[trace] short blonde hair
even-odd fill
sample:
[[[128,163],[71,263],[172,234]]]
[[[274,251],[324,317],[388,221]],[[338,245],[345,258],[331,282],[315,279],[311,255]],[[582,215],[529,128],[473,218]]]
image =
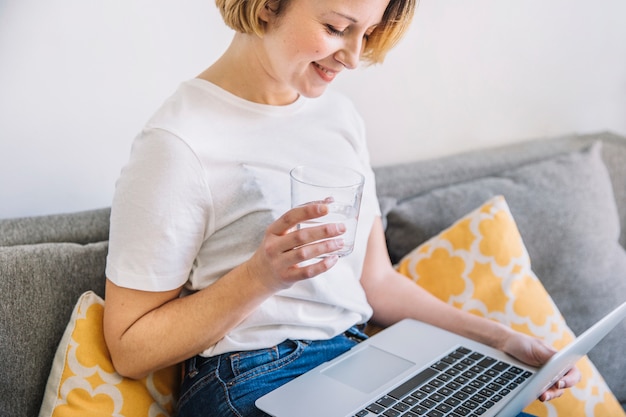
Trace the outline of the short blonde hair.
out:
[[[380,23],[369,37],[364,47],[361,59],[369,63],[381,63],[387,54],[398,42],[406,32],[414,15],[418,0],[390,0]],[[262,10],[271,3],[271,10],[275,13],[279,13],[286,7],[290,0],[216,0],[216,4],[226,24],[234,30],[243,33],[256,34],[261,37],[265,30],[265,24],[259,17]]]

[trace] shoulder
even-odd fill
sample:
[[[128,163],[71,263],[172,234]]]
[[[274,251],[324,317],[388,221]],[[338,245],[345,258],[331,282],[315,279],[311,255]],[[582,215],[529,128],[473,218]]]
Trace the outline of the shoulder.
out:
[[[178,135],[178,131],[184,127],[199,124],[205,125],[213,119],[220,120],[220,116],[224,110],[224,106],[220,99],[219,92],[207,83],[202,84],[201,80],[192,79],[181,83],[177,89],[166,99],[160,107],[149,120],[145,127],[152,128],[161,128],[172,132]]]

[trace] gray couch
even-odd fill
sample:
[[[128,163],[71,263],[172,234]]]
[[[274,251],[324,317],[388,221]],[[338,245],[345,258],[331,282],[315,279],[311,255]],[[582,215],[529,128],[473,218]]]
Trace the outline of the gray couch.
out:
[[[496,194],[504,195],[515,218],[533,263],[533,269],[546,287],[575,333],[580,333],[596,319],[626,298],[626,230],[621,230],[620,224],[626,224],[626,139],[609,133],[539,140],[431,160],[376,168],[377,184],[385,217],[390,254],[394,263],[416,246]],[[102,209],[85,212],[38,217],[0,220],[0,416],[37,416],[54,352],[79,295],[90,289],[103,296],[104,270],[107,247],[109,209]],[[589,354],[622,404],[626,406],[626,354],[626,323],[613,332]],[[597,141],[602,142],[602,149],[585,149]],[[594,158],[594,153],[601,152],[602,159]]]

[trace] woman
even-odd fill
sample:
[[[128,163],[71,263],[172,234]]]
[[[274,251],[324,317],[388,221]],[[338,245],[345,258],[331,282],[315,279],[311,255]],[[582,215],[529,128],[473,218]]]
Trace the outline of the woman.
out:
[[[110,251],[107,266],[105,335],[115,367],[122,375],[139,378],[154,370],[186,360],[186,370],[179,402],[179,415],[244,416],[266,415],[254,407],[255,399],[309,369],[345,351],[365,336],[354,326],[370,320],[384,326],[410,316],[494,346],[533,366],[545,362],[554,352],[539,341],[446,305],[394,271],[388,257],[362,121],[348,100],[326,88],[342,70],[356,68],[361,58],[379,63],[404,32],[413,15],[416,0],[216,0],[225,22],[236,31],[231,45],[217,61],[196,78],[185,82],[154,116],[134,142],[130,160],[118,181],[111,217]],[[295,231],[297,223],[325,215],[328,209],[323,202],[290,209],[288,171],[295,165],[321,163],[349,166],[365,175],[366,180],[354,253],[342,259],[332,255],[315,262],[303,262],[340,249],[345,228],[340,223]],[[580,379],[575,369],[542,396],[543,400],[554,398]]]

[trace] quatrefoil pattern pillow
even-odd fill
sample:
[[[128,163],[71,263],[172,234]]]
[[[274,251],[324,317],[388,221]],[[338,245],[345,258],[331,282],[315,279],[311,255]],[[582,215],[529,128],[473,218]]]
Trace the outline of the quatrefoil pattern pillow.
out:
[[[408,254],[397,264],[397,270],[442,300],[463,310],[503,323],[518,331],[541,338],[558,350],[575,338],[557,307],[531,268],[531,262],[518,229],[504,197],[496,196]],[[528,406],[525,412],[542,417],[625,416],[624,411],[591,361],[585,357],[577,365],[582,373],[582,380],[558,399],[544,403],[537,401]]]
[[[120,376],[114,369],[104,340],[102,324],[104,301],[93,292],[86,292],[79,298],[55,356],[39,417],[77,417],[92,416],[103,417],[108,416],[125,417],[168,417],[174,414],[175,395],[178,384],[179,369],[175,366],[153,373],[141,380],[133,380]]]

